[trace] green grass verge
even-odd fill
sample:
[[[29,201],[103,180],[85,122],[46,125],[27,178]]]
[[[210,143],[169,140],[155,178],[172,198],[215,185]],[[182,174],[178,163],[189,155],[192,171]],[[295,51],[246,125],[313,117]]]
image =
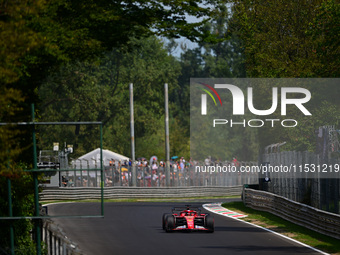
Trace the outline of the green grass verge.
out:
[[[303,227],[290,222],[270,213],[256,210],[250,208],[245,206],[242,202],[231,202],[222,204],[222,206],[230,210],[242,213],[248,215],[248,217],[240,219],[272,230],[279,233],[290,237],[291,238],[299,241],[322,251],[333,254],[340,254],[340,240],[321,234]]]

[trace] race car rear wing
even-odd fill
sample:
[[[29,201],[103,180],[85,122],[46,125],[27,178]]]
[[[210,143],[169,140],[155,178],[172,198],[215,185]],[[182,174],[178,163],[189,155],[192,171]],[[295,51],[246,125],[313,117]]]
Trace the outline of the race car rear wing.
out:
[[[175,213],[180,212],[186,210],[191,210],[196,211],[199,215],[201,212],[201,208],[196,206],[186,205],[185,206],[177,207],[173,207],[172,209],[172,213]]]

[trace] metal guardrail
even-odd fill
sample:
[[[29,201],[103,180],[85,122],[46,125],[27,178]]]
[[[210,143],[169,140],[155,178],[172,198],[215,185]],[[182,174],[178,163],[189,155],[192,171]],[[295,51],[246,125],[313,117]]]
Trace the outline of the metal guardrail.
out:
[[[340,215],[320,210],[313,207],[290,200],[284,197],[267,192],[245,188],[243,192],[243,198],[245,205],[254,209],[269,212],[296,224],[329,236],[340,239]]]
[[[159,197],[166,198],[201,197],[210,196],[240,196],[242,192],[242,187],[240,184],[239,186],[227,187],[172,187],[168,188],[158,187],[143,187],[139,188],[129,187],[104,187],[104,199],[133,198],[155,198]],[[54,188],[44,189],[40,194],[40,201],[63,200],[71,200],[94,199],[100,199],[101,189],[96,187],[80,187],[78,188]]]
[[[68,238],[67,237],[60,227],[54,223],[50,220],[45,220],[43,221],[42,232],[42,241],[44,241],[46,245],[48,255],[79,255],[84,254],[73,241]]]

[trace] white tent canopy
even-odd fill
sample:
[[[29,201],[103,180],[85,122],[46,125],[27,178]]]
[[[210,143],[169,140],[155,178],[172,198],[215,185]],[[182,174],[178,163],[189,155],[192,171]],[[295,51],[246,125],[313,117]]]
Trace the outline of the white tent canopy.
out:
[[[100,148],[98,148],[72,161],[72,165],[76,168],[81,168],[86,169],[89,165],[89,168],[100,167]],[[109,150],[104,150],[103,148],[102,152],[103,156],[103,164],[104,166],[108,166],[113,159],[117,162],[119,161],[123,162],[125,161],[129,161],[129,158],[123,155],[113,152]]]

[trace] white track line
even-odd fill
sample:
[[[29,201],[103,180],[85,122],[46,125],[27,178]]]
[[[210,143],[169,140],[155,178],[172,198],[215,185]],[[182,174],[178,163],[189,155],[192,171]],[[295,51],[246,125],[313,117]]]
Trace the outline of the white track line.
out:
[[[225,214],[219,213],[215,211],[208,207],[211,207],[211,205],[214,205],[215,209],[216,207],[220,207],[220,209],[227,209],[221,206],[222,203],[214,203],[212,204],[206,204],[202,205],[203,208],[207,210],[216,214],[224,216],[239,221],[267,231],[277,235],[281,237],[289,240],[296,243],[311,249],[318,253],[326,255],[331,255],[313,247],[296,240],[289,237],[276,232],[271,230],[254,224],[240,219],[238,218],[231,217]]]

